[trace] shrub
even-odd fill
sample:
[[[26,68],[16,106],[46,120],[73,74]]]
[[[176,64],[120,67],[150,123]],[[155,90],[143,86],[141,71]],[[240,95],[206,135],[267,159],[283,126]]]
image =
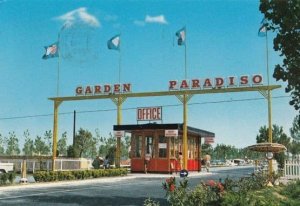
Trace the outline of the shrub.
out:
[[[9,172],[8,175],[8,179],[11,185],[12,183],[13,185],[16,175],[16,173],[12,172]]]
[[[6,173],[1,173],[0,176],[0,184],[3,185],[7,184],[8,178],[8,174]]]
[[[145,200],[143,206],[160,206],[159,202],[157,202],[153,200],[150,198],[149,198]]]
[[[212,206],[217,205],[221,198],[224,192],[224,187],[221,182],[217,182],[210,180],[203,184],[203,182],[196,186],[194,190],[187,189],[188,183],[187,178],[180,181],[177,187],[175,177],[167,178],[163,184],[163,188],[166,192],[166,196],[169,203],[173,206],[191,206],[198,205],[196,206],[208,205]]]
[[[295,181],[297,182],[292,182],[288,184],[284,190],[282,190],[281,194],[284,195],[288,196],[290,198],[296,199],[300,201],[300,180]]]
[[[36,181],[39,182],[64,181],[62,180],[76,180],[74,179],[80,180],[85,179],[102,177],[115,176],[122,176],[127,174],[127,170],[125,169],[110,169],[106,170],[102,169],[98,169],[96,170],[92,170],[72,171],[49,171],[51,172],[41,171],[35,172],[33,175]]]

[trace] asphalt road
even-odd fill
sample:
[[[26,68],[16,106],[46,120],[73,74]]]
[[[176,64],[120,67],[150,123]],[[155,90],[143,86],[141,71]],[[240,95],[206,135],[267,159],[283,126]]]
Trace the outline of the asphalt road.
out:
[[[116,205],[121,205],[125,206],[134,205],[143,205],[144,200],[149,197],[154,200],[159,201],[161,205],[167,205],[162,187],[162,182],[171,175],[145,174],[131,174],[126,177],[107,178],[79,181],[52,183],[36,183],[25,185],[5,187],[0,187],[0,205],[37,205],[42,206],[47,205],[97,205],[101,206]],[[204,181],[210,179],[219,180],[220,178],[224,180],[227,177],[234,178],[238,178],[250,175],[253,171],[253,167],[232,167],[230,168],[212,168],[210,172],[191,173],[188,178],[190,187],[197,185],[200,181]]]

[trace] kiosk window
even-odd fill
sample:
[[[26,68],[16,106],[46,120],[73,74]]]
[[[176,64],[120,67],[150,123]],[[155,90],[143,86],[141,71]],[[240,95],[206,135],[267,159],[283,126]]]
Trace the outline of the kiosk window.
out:
[[[153,143],[154,145],[153,138],[154,137],[149,137],[149,136],[145,138],[145,154],[150,154],[152,158],[153,156],[154,158],[155,151],[152,150],[154,150]]]
[[[167,156],[167,142],[166,137],[162,136],[159,136],[159,142],[158,146],[159,150],[159,157],[162,158],[166,158]]]
[[[195,149],[195,144],[194,137],[190,137],[188,140],[188,158],[190,159],[194,159],[195,150],[196,148]]]
[[[177,158],[179,153],[178,149],[179,150],[181,151],[181,139],[178,137],[170,137],[171,141],[170,142],[170,156],[174,158]]]
[[[135,157],[141,157],[142,143],[142,136],[135,136],[135,154],[134,152]]]

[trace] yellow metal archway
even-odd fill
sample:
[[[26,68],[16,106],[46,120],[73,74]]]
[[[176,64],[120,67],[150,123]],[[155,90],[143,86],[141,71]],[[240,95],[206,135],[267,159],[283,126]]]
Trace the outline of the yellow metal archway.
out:
[[[57,147],[58,125],[58,110],[61,103],[67,101],[97,100],[98,99],[110,99],[116,104],[117,108],[117,125],[121,125],[122,121],[122,105],[127,98],[149,97],[160,96],[176,96],[180,100],[183,105],[183,153],[184,169],[187,169],[187,105],[188,101],[196,94],[213,94],[222,93],[241,92],[245,92],[258,91],[267,99],[268,103],[268,113],[269,131],[272,131],[272,124],[271,117],[272,119],[271,102],[271,90],[277,89],[281,87],[280,85],[271,85],[267,86],[240,87],[221,88],[205,89],[186,90],[166,91],[150,92],[128,93],[112,94],[108,94],[89,96],[78,96],[56,97],[52,97],[48,99],[54,101],[54,113],[53,136],[53,151],[52,160],[53,170],[56,170],[54,165],[56,156]],[[120,168],[120,137],[117,140],[117,145],[116,166]],[[269,142],[272,143],[272,132],[269,132]],[[272,165],[270,165],[270,171],[272,171]]]

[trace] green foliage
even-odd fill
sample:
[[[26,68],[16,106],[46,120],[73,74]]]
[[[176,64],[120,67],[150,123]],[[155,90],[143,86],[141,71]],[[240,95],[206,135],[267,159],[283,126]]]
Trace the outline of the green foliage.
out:
[[[100,156],[104,157],[108,155],[110,160],[114,159],[114,153],[116,149],[116,138],[113,137],[111,133],[110,133],[108,138],[102,137],[100,137],[100,145],[98,153]]]
[[[46,145],[44,149],[46,154],[48,154],[46,155],[52,154],[52,144],[53,136],[51,130],[47,130],[49,131],[45,131],[44,136],[44,141]]]
[[[163,184],[163,188],[166,192],[166,196],[169,203],[173,206],[191,206],[198,205],[196,206],[208,205],[212,206],[214,205],[218,205],[218,203],[221,199],[224,189],[223,185],[219,182],[214,182],[216,181],[211,180],[206,183],[202,183],[198,185],[192,190],[188,188],[188,182],[186,178],[180,181],[178,186],[176,183],[175,176],[167,179]]]
[[[276,64],[273,76],[277,80],[287,81],[287,85],[285,89],[286,93],[291,93],[292,99],[290,102],[290,106],[292,104],[297,111],[300,107],[300,81],[299,77],[300,61],[300,50],[299,52],[300,44],[300,29],[299,31],[300,25],[300,5],[298,0],[261,0],[260,6],[260,10],[264,15],[267,21],[268,30],[271,30],[277,34],[273,41],[274,45],[274,50],[278,52],[282,58],[283,62],[280,66],[280,64]]]
[[[10,173],[0,173],[0,185],[7,185],[9,182],[9,184],[13,184],[14,180],[15,180],[16,174],[12,172],[8,172]]]
[[[0,176],[0,185],[4,185],[7,184],[8,178],[8,174],[6,173],[1,173]]]
[[[16,136],[15,132],[9,132],[9,135],[7,139],[6,137],[6,146],[7,144],[6,153],[8,155],[16,155],[20,154],[19,143],[19,141],[17,137]]]
[[[0,135],[0,155],[6,154],[5,153],[4,144],[5,142],[1,134]]]
[[[205,154],[213,154],[213,150],[214,150],[212,146],[213,145],[207,144],[202,144],[201,148],[202,146],[202,153]]]
[[[160,206],[159,202],[157,202],[153,200],[150,198],[149,198],[145,200],[143,206]]]
[[[24,131],[23,135],[25,139],[25,142],[23,147],[23,151],[24,155],[31,156],[33,155],[34,151],[34,143],[32,139],[30,138],[30,134],[28,130]]]
[[[67,157],[75,157],[75,150],[73,146],[74,145],[69,145],[67,148]]]
[[[45,142],[42,138],[43,137],[37,136],[36,137],[34,141],[34,152],[38,155],[46,155],[48,154],[50,150],[48,146],[47,146]]]
[[[49,171],[51,172],[43,171],[39,171],[34,173],[33,175],[36,182],[49,182],[56,181],[73,180],[77,180],[95,178],[103,177],[122,176],[127,175],[127,169],[119,168],[121,169],[109,169],[103,170],[105,169],[93,170],[72,171]]]
[[[240,193],[229,192],[223,197],[221,205],[224,206],[239,206],[243,205],[248,206],[279,206],[279,199],[274,196],[271,190],[265,189],[263,193],[253,192],[255,191],[248,191],[250,192],[240,194]]]
[[[12,172],[7,173],[8,175],[8,179],[11,185],[12,184],[13,184],[14,181],[16,176],[16,173]]]
[[[57,146],[59,153],[60,156],[66,156],[67,154],[67,132],[64,132],[61,137],[58,141]]]
[[[285,205],[294,206],[299,205],[300,199],[300,180],[289,184],[287,186],[271,187],[267,187],[267,177],[262,175],[256,176],[242,178],[237,180],[226,178],[224,184],[220,182],[216,182],[213,180],[209,180],[205,183],[202,182],[193,188],[188,188],[188,183],[186,179],[182,180],[178,186],[174,177],[168,178],[163,184],[163,189],[165,190],[167,199],[170,205],[175,206],[221,206],[274,206],[280,206]],[[152,201],[148,201],[150,206]]]
[[[295,181],[297,182],[292,182],[288,184],[284,190],[282,190],[281,194],[287,196],[289,198],[295,199],[296,200],[300,202],[300,180]]]
[[[280,127],[276,125],[273,125],[272,132],[272,142],[281,144],[285,146],[289,149],[290,147],[290,139],[283,131],[283,127]],[[256,138],[258,144],[259,143],[264,142],[268,142],[268,133],[269,129],[264,126],[259,128],[259,133]],[[282,168],[284,167],[284,163],[285,157],[284,153],[274,154],[274,159],[279,163],[279,167]]]
[[[79,133],[75,135],[75,148],[74,146],[75,157],[92,157],[96,155],[96,146],[97,142],[96,138],[93,138],[92,133],[87,130],[80,128],[78,132]]]

